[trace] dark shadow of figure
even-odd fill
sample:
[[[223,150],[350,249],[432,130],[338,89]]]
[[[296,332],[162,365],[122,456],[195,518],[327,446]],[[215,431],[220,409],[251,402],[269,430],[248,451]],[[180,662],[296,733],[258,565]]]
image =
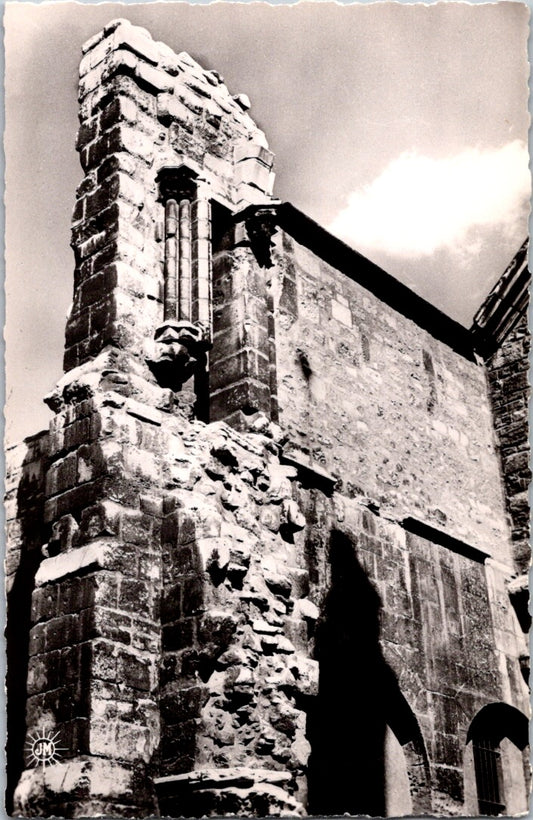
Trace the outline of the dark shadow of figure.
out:
[[[319,692],[309,717],[308,734],[311,745],[308,779],[309,797],[308,812],[312,815],[352,814],[357,815],[384,816],[386,812],[385,740],[387,725],[391,728],[402,746],[411,742],[419,748],[424,748],[417,721],[400,690],[394,673],[383,658],[379,642],[381,599],[357,560],[353,543],[342,532],[332,531],[330,542],[331,585],[317,626],[315,655],[320,665]]]

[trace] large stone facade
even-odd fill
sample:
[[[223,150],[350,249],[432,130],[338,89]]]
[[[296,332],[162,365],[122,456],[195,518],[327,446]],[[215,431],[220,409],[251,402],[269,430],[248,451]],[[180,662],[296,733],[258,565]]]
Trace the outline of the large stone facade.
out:
[[[46,400],[54,413],[49,430],[10,450],[8,458],[8,806],[20,816],[151,816],[357,814],[381,815],[519,813],[527,809],[527,687],[522,674],[528,649],[508,592],[525,568],[523,441],[519,450],[506,449],[504,426],[525,404],[525,380],[517,377],[511,407],[493,391],[505,376],[523,371],[522,362],[505,370],[504,358],[526,349],[526,328],[516,323],[485,365],[476,333],[465,330],[273,195],[273,154],[249,115],[246,95],[231,96],[219,75],[153,41],[145,30],[118,19],[85,45],[81,66],[79,151],[85,175],[73,214],[74,299],[66,330],[65,374]],[[57,756],[36,767],[25,753],[38,738],[56,738]],[[480,767],[482,741],[492,778],[488,796]]]

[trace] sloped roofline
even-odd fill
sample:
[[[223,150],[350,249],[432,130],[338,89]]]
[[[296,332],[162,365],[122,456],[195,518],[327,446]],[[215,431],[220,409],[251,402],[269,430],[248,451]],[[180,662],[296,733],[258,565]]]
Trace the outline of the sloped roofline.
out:
[[[451,318],[358,252],[333,235],[290,203],[286,202],[277,206],[278,225],[298,242],[376,296],[382,301],[467,359],[475,362],[475,338],[471,331]]]

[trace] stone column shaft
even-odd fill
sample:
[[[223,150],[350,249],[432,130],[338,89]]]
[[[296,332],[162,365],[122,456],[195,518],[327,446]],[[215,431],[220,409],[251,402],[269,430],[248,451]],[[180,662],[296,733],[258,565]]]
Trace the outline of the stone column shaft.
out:
[[[211,205],[206,191],[199,185],[197,198],[193,204],[192,212],[193,246],[193,276],[194,280],[192,314],[194,320],[200,322],[212,338],[212,274],[211,251]]]
[[[175,199],[168,199],[165,205],[165,251],[164,274],[164,319],[177,319],[177,314],[178,284],[179,248],[178,229],[179,225],[178,216],[178,206]]]
[[[180,249],[179,268],[179,319],[183,321],[191,321],[191,204],[189,199],[181,199],[179,206],[179,245]]]

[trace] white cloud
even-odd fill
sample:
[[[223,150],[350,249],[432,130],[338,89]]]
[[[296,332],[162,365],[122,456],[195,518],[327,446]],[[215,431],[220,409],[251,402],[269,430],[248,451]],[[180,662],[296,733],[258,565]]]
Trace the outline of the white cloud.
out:
[[[435,159],[415,153],[404,153],[392,161],[372,183],[351,193],[346,206],[335,218],[327,229],[359,250],[377,250],[404,257],[428,256],[442,248],[452,249],[468,255],[477,249],[470,233],[472,228],[497,227],[507,232],[516,230],[516,222],[523,217],[530,193],[527,146],[521,141],[515,140],[498,149],[469,149],[448,158]]]

